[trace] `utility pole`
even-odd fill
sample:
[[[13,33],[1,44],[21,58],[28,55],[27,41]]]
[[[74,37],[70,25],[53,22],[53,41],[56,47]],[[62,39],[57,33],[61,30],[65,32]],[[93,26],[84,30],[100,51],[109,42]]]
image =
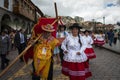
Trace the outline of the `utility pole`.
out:
[[[92,19],[93,25],[93,31],[96,32],[96,24],[95,19]]]
[[[105,15],[103,18],[103,30],[105,33]]]
[[[105,17],[103,17],[103,24],[105,24]]]

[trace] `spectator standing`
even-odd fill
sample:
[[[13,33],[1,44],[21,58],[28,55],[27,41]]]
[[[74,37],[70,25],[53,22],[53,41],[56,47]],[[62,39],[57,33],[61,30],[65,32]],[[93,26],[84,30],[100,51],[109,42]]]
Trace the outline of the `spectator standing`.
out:
[[[120,31],[119,29],[118,36],[119,42],[120,40]]]
[[[114,40],[114,33],[112,29],[111,28],[109,32],[107,32],[109,44],[111,47]]]
[[[26,47],[27,43],[27,38],[25,34],[24,35],[24,31],[25,30],[21,29],[16,33],[14,40],[15,46],[17,47],[19,55]],[[23,62],[23,57],[20,58],[21,62]]]
[[[1,67],[2,71],[7,65],[8,67],[9,61],[10,60],[6,58],[7,54],[9,54],[10,45],[10,41],[8,36],[6,32],[7,31],[2,31],[2,34],[0,36],[0,49],[1,63]]]
[[[116,29],[114,32],[114,44],[116,44],[118,37],[118,33]]]

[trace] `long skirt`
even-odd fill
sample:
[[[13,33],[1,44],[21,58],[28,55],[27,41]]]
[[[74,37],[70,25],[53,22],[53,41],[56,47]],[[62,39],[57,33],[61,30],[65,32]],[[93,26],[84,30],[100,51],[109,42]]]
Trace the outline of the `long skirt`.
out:
[[[70,80],[86,80],[87,77],[88,79],[88,77],[92,76],[92,74],[89,69],[89,63],[87,61],[85,62],[80,63],[76,62],[71,62],[63,61],[62,68],[62,73],[67,76],[69,76]]]
[[[102,46],[105,44],[105,40],[95,40],[94,43],[95,45]]]
[[[96,55],[93,48],[86,48],[85,51],[84,51],[88,58],[89,59],[97,58],[96,57]]]

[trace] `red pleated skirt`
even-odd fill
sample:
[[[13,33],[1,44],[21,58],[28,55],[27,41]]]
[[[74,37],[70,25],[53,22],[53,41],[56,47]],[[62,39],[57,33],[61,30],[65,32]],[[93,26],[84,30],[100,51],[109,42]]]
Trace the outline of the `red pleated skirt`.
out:
[[[96,39],[95,41],[94,39],[94,44],[102,46],[105,44],[105,40],[103,40],[101,41]]]
[[[76,62],[71,62],[63,61],[62,68],[62,73],[67,76],[69,76],[70,80],[86,80],[87,77],[88,79],[88,77],[92,76],[92,74],[89,69],[89,63],[87,61],[85,62],[80,63]]]
[[[96,55],[93,48],[86,48],[85,51],[84,51],[88,58],[89,59],[97,58],[96,57]]]

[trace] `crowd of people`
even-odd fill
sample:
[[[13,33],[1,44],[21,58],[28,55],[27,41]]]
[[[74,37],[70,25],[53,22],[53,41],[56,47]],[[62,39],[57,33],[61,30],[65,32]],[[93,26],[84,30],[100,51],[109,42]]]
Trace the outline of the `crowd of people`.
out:
[[[2,31],[0,35],[0,51],[1,65],[1,70],[3,70],[9,65],[9,61],[10,61],[7,57],[10,52],[10,51],[14,51],[14,50],[18,49],[18,53],[20,54],[25,48],[27,43],[27,39],[24,33],[23,29],[21,29],[17,31],[13,31],[13,30],[9,32],[9,31],[5,29],[5,30]],[[21,56],[20,60],[23,62],[23,58]]]
[[[80,31],[81,26],[80,28],[79,24],[76,23],[69,27],[69,32],[66,31],[66,26],[64,25],[60,25],[58,28],[57,35],[56,33],[56,38],[52,38],[54,37],[50,34],[54,31],[50,25],[46,25],[46,29],[45,27],[42,27],[42,28],[44,32],[41,34],[39,35],[41,36],[37,43],[34,44],[34,53],[33,70],[32,80],[40,80],[40,78],[42,79],[49,80],[53,80],[53,57],[55,56],[57,57],[57,61],[60,62],[60,63],[62,67],[62,73],[70,78],[70,80],[85,80],[92,75],[91,71],[89,69],[89,60],[92,59],[96,58],[96,55],[92,46],[92,45],[94,42],[92,37],[91,36],[90,32],[88,30],[82,31]],[[29,41],[32,42],[33,38]]]
[[[66,31],[66,26],[64,25],[59,25],[56,35],[56,38],[50,34],[56,30],[52,28],[54,27],[49,24],[45,25],[46,26],[41,26],[43,33],[38,35],[40,36],[40,37],[38,41],[33,45],[34,49],[33,62],[33,71],[32,80],[40,80],[40,78],[47,80],[53,80],[53,57],[56,56],[57,58],[57,63],[60,63],[62,67],[62,71],[61,69],[62,74],[63,74],[69,77],[70,80],[87,80],[85,79],[92,76],[91,70],[90,72],[89,67],[89,60],[96,58],[96,55],[93,46],[93,44],[97,46],[102,46],[106,43],[110,43],[109,44],[111,47],[113,42],[115,45],[117,41],[117,39],[120,40],[120,32],[114,31],[114,33],[112,29],[104,34],[101,30],[97,33],[92,32],[87,30],[82,31],[81,28],[82,28],[79,24],[75,23],[73,25],[69,27],[69,32]],[[31,39],[27,42],[27,37],[24,33],[24,31],[25,30],[21,29],[20,30],[16,32],[12,31],[8,35],[6,31],[2,31],[2,32],[0,35],[0,50],[1,64],[1,68],[2,70],[6,68],[5,67],[9,65],[9,60],[6,56],[8,55],[11,50],[16,50],[17,47],[19,55],[27,46],[27,43],[34,43],[33,42],[36,36],[31,36]],[[23,62],[23,57],[22,58],[21,56],[20,61]]]
[[[119,31],[111,29],[106,33],[106,34],[109,45],[112,46],[112,44],[116,45],[118,39],[120,42],[120,29]]]

